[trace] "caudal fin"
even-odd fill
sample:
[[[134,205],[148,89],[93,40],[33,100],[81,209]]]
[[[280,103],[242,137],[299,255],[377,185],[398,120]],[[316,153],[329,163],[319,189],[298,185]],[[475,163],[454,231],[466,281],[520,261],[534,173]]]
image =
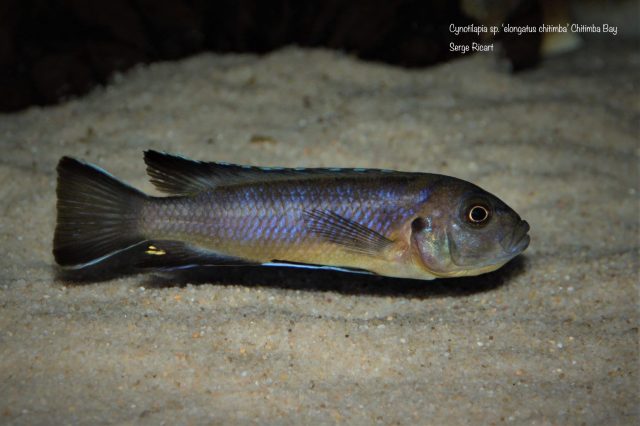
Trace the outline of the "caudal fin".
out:
[[[142,206],[147,196],[143,193],[124,183],[98,167],[64,156],[59,162],[57,168],[58,175],[57,188],[57,224],[54,235],[53,252],[56,262],[61,266],[78,269],[98,263],[118,253],[144,242],[146,238],[139,232],[137,223]]]

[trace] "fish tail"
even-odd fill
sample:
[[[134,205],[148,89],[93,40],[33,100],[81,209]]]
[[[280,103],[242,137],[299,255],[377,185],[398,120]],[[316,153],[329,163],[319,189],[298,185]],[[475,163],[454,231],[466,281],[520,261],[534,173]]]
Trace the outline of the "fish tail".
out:
[[[57,263],[62,266],[77,269],[96,264],[116,254],[138,245],[147,240],[139,229],[138,223],[143,205],[148,196],[123,182],[96,166],[68,157],[62,157],[57,166],[58,177],[57,184],[57,221],[53,244],[53,254]]]

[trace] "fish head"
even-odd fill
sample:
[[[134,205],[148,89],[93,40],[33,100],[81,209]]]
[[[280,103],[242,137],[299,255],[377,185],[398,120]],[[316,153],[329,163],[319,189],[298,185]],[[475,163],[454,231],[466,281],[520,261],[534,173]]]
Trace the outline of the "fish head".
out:
[[[414,218],[411,224],[411,247],[419,264],[430,273],[438,277],[448,277],[477,275],[498,269],[527,248],[530,241],[528,223],[520,218],[518,214],[497,197],[470,183],[457,179],[447,177],[440,180],[432,185],[427,199],[419,210],[418,217]]]

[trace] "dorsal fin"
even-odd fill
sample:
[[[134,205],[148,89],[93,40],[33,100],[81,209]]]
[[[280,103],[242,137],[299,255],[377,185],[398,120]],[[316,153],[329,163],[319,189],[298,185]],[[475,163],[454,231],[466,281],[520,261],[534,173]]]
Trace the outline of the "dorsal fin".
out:
[[[147,172],[151,179],[151,183],[160,191],[171,194],[178,195],[187,195],[197,193],[217,186],[225,177],[224,169],[218,170],[214,163],[206,163],[185,158],[180,156],[168,154],[152,150],[148,150],[144,152],[144,159],[147,166]]]
[[[368,169],[318,168],[293,168],[271,167],[259,167],[191,160],[183,157],[151,150],[146,150],[144,156],[148,174],[151,178],[152,184],[160,191],[174,195],[189,195],[212,189],[218,186],[224,186],[254,182],[274,181],[290,179],[299,179],[317,177],[341,177],[367,174],[368,176],[381,174],[398,173],[390,170]]]

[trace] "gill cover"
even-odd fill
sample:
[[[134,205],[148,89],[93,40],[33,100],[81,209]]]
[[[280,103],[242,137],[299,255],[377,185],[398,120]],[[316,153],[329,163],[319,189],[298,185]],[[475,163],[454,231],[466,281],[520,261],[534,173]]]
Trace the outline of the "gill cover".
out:
[[[434,275],[440,277],[445,277],[451,268],[451,257],[449,241],[449,237],[445,228],[434,226],[433,219],[429,216],[415,218],[411,225],[411,244],[413,248],[417,263]]]

